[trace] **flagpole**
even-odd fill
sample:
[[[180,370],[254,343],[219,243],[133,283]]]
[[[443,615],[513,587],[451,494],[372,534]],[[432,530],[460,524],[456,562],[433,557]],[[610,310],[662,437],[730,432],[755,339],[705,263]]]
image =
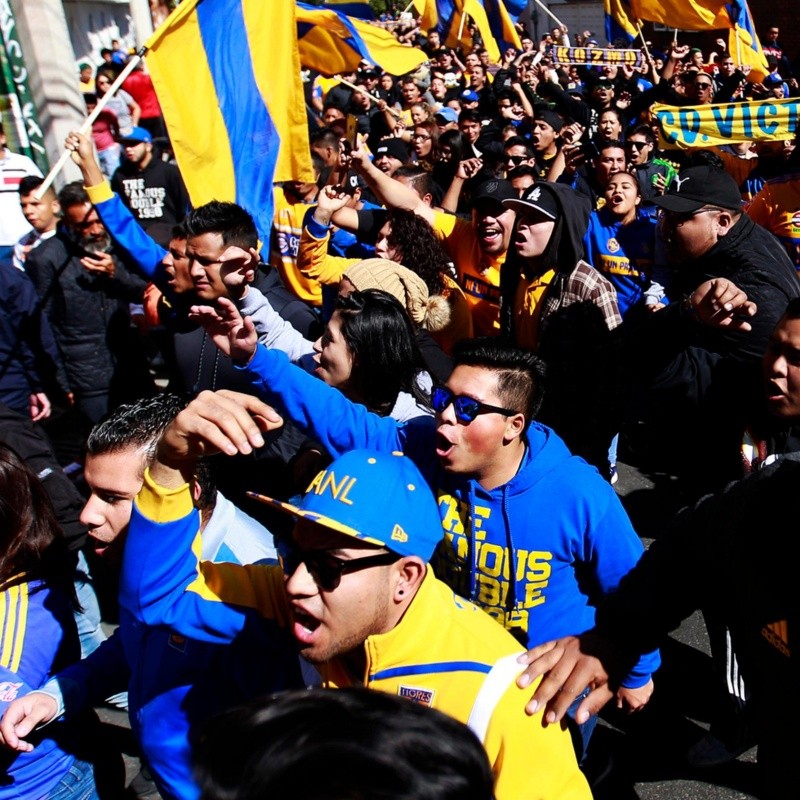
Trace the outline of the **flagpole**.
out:
[[[416,0],[411,0],[404,10],[401,13],[401,15],[407,13],[412,6],[414,5],[415,1]]]
[[[556,16],[541,0],[535,0],[536,3],[561,27],[565,27],[561,21]]]
[[[637,32],[642,42],[643,49],[649,63],[651,57],[643,33],[640,21],[638,19],[636,22]]]
[[[468,15],[462,10],[457,39],[460,46],[466,19]]]
[[[356,85],[338,76],[335,76],[336,80],[350,88],[366,95],[376,103],[380,102],[381,98],[368,92],[363,88]],[[401,113],[387,104],[387,110],[399,119],[402,115]]]
[[[91,130],[92,125],[127,77],[139,63],[148,49],[143,46],[127,63],[117,78],[103,96],[98,99],[97,105],[93,111],[86,119],[78,132],[84,135]],[[71,156],[71,151],[65,148],[60,158],[51,169],[38,189],[35,196],[37,200],[41,200],[44,194],[52,184],[55,178],[61,171]]]
[[[678,33],[678,29],[677,26],[674,30],[673,43],[673,45],[677,44]]]

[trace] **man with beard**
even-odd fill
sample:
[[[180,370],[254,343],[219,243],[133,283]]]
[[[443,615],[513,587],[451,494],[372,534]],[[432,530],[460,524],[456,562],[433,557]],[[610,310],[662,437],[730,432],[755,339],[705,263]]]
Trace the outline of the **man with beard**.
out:
[[[183,219],[190,205],[189,196],[177,167],[163,161],[154,153],[151,135],[145,128],[135,127],[119,140],[124,150],[125,161],[115,172],[111,180],[112,189],[119,194],[145,230],[155,223],[176,224]]]
[[[80,182],[66,185],[59,194],[65,227],[30,253],[26,262],[26,270],[35,285],[45,312],[52,326],[65,367],[75,406],[87,422],[94,424],[120,401],[145,394],[152,390],[152,383],[144,360],[131,340],[130,303],[141,303],[146,283],[142,279],[129,273],[113,252],[110,236]]]

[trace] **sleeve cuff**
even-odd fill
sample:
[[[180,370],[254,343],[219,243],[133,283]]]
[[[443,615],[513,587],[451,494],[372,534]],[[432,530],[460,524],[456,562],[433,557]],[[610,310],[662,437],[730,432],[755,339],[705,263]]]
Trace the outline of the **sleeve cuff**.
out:
[[[113,199],[114,194],[108,181],[104,181],[100,184],[89,187],[84,187],[89,197],[90,201],[93,205]]]
[[[324,239],[330,234],[330,226],[323,225],[316,220],[310,215],[306,221],[306,229],[309,234],[316,239]]]

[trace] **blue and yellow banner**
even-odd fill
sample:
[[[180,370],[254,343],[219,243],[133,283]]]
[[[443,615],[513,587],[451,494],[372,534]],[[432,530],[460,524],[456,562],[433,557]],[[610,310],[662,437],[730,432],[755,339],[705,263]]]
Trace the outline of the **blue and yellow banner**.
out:
[[[750,102],[680,107],[655,104],[652,109],[661,126],[663,146],[677,148],[700,148],[728,144],[732,142],[784,140],[793,138],[800,114],[800,97]]]
[[[639,50],[633,49],[619,49],[592,47],[578,47],[556,46],[551,49],[552,60],[558,64],[575,65],[592,65],[601,66],[606,65],[627,66],[637,68],[645,64],[643,53]]]
[[[375,15],[374,11],[366,0],[359,2],[355,0],[323,0],[319,4],[321,7],[328,8],[351,17],[368,20],[375,20]]]
[[[427,55],[417,48],[402,46],[390,32],[362,20],[348,17],[329,8],[321,8],[298,2],[296,7],[297,23],[296,37],[302,64],[328,76],[357,69],[360,61],[365,59],[393,75],[398,76],[414,71],[427,60]],[[271,7],[271,2],[263,5]]]
[[[293,0],[185,0],[147,41],[147,63],[164,115],[180,170],[195,207],[213,199],[237,202],[255,217],[262,241],[268,238],[272,220],[272,184],[283,180],[313,180],[296,36],[295,6]]]

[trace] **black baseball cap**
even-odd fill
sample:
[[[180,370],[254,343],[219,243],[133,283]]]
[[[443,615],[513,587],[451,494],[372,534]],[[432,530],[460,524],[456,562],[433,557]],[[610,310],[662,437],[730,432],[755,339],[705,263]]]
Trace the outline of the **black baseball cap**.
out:
[[[395,137],[391,137],[380,141],[375,151],[375,158],[378,159],[383,155],[387,155],[392,158],[399,160],[405,163],[409,158],[408,149],[401,139]]]
[[[692,212],[708,205],[734,210],[741,208],[741,194],[735,181],[726,171],[710,166],[697,166],[684,169],[672,181],[667,192],[662,196],[652,198],[652,202],[664,209],[680,213]]]
[[[558,218],[560,209],[554,192],[544,183],[537,183],[528,189],[521,198],[505,199],[502,205],[523,214],[530,211],[535,211],[547,219],[554,220]]]
[[[482,201],[491,200],[501,203],[506,200],[512,199],[518,196],[516,191],[510,181],[503,179],[493,179],[482,183],[477,187],[472,196],[472,203],[476,204]]]

